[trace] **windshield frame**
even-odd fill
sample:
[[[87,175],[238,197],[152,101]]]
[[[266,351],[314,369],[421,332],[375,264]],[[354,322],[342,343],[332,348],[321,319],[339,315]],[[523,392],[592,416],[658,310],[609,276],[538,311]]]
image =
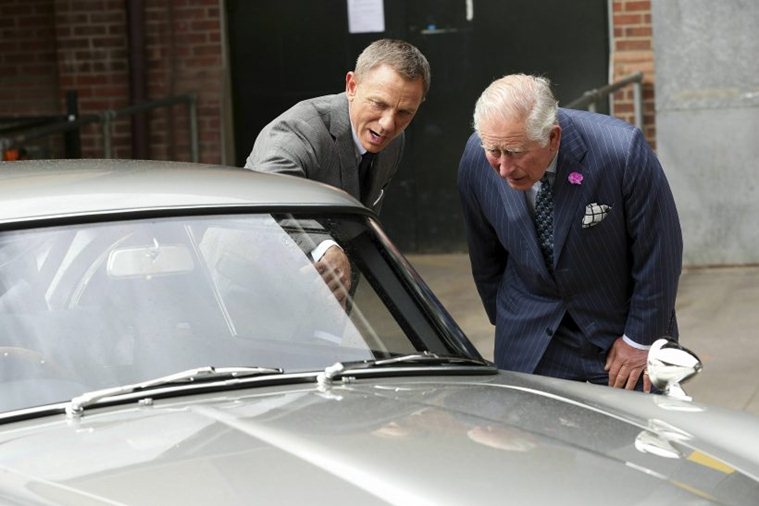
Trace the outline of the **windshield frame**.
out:
[[[147,209],[134,209],[82,215],[74,214],[5,223],[0,222],[0,232],[7,230],[28,229],[75,224],[85,224],[127,220],[178,217],[259,214],[282,215],[287,214],[297,218],[312,218],[349,216],[354,217],[365,217],[368,221],[377,245],[381,250],[385,259],[395,275],[403,280],[413,299],[423,310],[426,318],[435,328],[448,347],[447,353],[460,353],[469,358],[480,360],[485,360],[434,293],[410,263],[385,233],[378,216],[374,211],[364,207],[316,205],[295,205],[289,204],[250,205],[188,206]]]
[[[367,233],[363,241],[367,241],[366,248],[371,254],[361,268],[372,274],[366,278],[374,289],[385,292],[384,299],[389,309],[418,350],[485,361],[418,274],[383,232],[376,215],[367,209],[343,206],[243,205],[227,205],[212,207],[205,205],[194,207],[176,207],[157,209],[129,210],[82,215],[63,215],[9,223],[0,223],[0,231],[33,230],[43,228],[93,224],[150,219],[257,215],[286,215],[298,219],[347,219],[364,221]],[[285,377],[299,376],[313,381],[319,369],[311,371],[285,371]],[[46,412],[45,406],[31,406],[3,413],[26,412]],[[58,411],[65,405],[56,402],[46,406]],[[271,384],[267,381],[258,383],[247,380],[245,384]],[[8,421],[6,416],[0,416],[3,421]],[[229,364],[212,364],[223,367]]]

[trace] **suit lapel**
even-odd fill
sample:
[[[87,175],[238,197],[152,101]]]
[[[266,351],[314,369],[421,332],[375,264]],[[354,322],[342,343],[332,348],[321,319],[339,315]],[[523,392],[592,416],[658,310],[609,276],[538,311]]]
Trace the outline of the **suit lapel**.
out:
[[[350,121],[348,103],[347,97],[344,92],[335,96],[336,105],[330,109],[330,133],[336,142],[339,160],[339,168],[341,187],[357,199],[360,199],[360,188],[357,167],[357,159],[355,143],[354,143]]]
[[[521,255],[523,262],[533,264],[547,281],[553,281],[546,266],[541,253],[533,218],[528,206],[526,198],[526,192],[513,189],[487,165],[487,170],[483,173],[488,173],[492,180],[490,184],[494,184],[498,186],[507,223],[507,229],[516,230],[514,238],[517,243],[510,246],[510,255]]]
[[[560,110],[559,114],[560,124],[562,128],[562,137],[557,162],[556,178],[553,186],[554,194],[554,267],[556,266],[570,229],[574,226],[579,226],[582,215],[582,207],[588,196],[589,188],[594,187],[591,178],[595,175],[582,163],[588,148],[567,115]],[[580,185],[570,183],[568,179],[571,172],[577,172],[583,175],[583,180]]]

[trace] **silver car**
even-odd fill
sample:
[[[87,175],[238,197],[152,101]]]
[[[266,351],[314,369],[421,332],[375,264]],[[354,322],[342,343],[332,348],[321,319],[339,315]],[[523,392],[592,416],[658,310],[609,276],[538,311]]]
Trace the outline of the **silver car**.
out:
[[[484,360],[383,232],[375,216],[343,192],[305,180],[229,168],[180,163],[90,160],[5,163],[0,168],[0,504],[332,504],[473,505],[496,504],[634,505],[759,504],[759,419],[690,401],[678,384],[701,367],[696,357],[674,343],[659,341],[649,356],[649,373],[666,395],[652,395],[499,370]],[[325,239],[338,243],[351,263],[347,300],[338,300],[309,255]]]

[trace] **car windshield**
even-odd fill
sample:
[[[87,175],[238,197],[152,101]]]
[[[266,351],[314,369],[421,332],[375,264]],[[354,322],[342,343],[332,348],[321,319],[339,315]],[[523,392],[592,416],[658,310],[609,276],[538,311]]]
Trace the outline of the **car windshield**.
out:
[[[280,368],[287,372],[318,371],[338,361],[373,360],[424,351],[449,355],[462,353],[457,344],[458,331],[438,305],[424,306],[419,301],[432,296],[397,263],[402,260],[370,218],[351,216],[300,216],[288,214],[241,214],[158,218],[92,223],[0,232],[0,412],[65,401],[88,391],[135,383],[197,367],[254,366]],[[349,258],[352,271],[349,298],[341,303],[332,293],[309,255],[325,239],[337,243]]]

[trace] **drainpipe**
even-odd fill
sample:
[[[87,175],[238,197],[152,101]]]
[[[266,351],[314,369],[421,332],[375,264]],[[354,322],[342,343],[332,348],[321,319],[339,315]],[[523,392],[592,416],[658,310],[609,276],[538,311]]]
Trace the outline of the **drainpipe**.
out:
[[[147,79],[145,51],[144,10],[144,0],[125,0],[128,30],[128,43],[130,82],[130,105],[137,105],[147,100]],[[149,159],[149,153],[147,112],[132,114],[131,128],[132,134],[132,159]]]

